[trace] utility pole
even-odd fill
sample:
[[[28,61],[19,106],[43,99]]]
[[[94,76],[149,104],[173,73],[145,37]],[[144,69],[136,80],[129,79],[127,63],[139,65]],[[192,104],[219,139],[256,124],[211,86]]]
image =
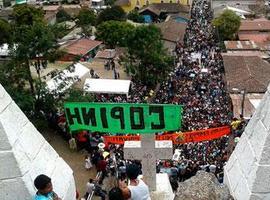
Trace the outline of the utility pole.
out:
[[[241,110],[241,114],[244,118],[244,104],[245,100],[246,90],[245,89],[241,91],[242,97]]]

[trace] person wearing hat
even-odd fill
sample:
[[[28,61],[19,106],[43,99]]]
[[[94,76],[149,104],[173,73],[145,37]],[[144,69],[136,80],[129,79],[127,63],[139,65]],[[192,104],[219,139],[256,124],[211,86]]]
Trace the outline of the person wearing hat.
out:
[[[138,178],[138,177],[140,170],[137,164],[131,164],[127,166],[126,171],[127,176],[130,181],[130,184],[127,186],[124,181],[120,181],[119,183],[119,187],[122,191],[124,198],[124,199],[137,200],[151,200],[148,186],[146,185],[142,179]]]

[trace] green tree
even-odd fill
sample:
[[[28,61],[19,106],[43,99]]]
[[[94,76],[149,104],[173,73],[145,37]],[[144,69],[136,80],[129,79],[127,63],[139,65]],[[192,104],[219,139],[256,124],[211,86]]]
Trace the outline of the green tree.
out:
[[[65,94],[63,94],[58,91],[49,91],[46,86],[46,84],[41,77],[41,69],[47,67],[48,62],[53,62],[62,52],[58,50],[57,39],[57,34],[55,33],[54,26],[47,25],[40,16],[39,14],[32,14],[40,12],[29,6],[25,5],[14,10],[13,16],[21,16],[25,19],[32,19],[29,21],[17,18],[11,23],[11,41],[9,46],[10,48],[11,60],[0,64],[0,82],[13,98],[18,105],[33,122],[38,122],[40,125],[40,119],[43,123],[45,118],[44,114],[55,112],[56,107],[63,107],[63,99],[66,99]],[[64,76],[62,76],[63,72],[58,75],[58,80],[64,83],[59,85],[63,88],[68,83],[70,83],[71,79]],[[67,69],[70,71],[74,71],[74,67],[72,66]],[[36,70],[37,78],[32,75]],[[34,13],[27,13],[30,9]],[[68,92],[68,96],[71,96]]]
[[[228,10],[225,10],[221,15],[213,20],[213,22],[212,22],[216,29],[219,35],[220,39],[220,40],[224,41],[225,40],[230,40],[235,39],[235,35],[238,31],[241,23],[241,18],[232,11]]]
[[[129,12],[127,16],[128,19],[138,23],[143,23],[144,21],[144,19],[142,15],[141,16],[137,10],[132,10],[134,11]]]
[[[62,22],[71,20],[71,16],[63,9],[61,9],[57,12],[56,17],[56,19],[57,23],[61,23]]]
[[[132,33],[135,28],[134,26],[126,22],[114,21],[106,21],[99,25],[96,32],[97,39],[101,40],[110,48],[115,48],[116,46],[125,47],[127,44],[127,37]]]
[[[45,68],[47,64],[47,60],[56,53],[57,47],[56,40],[53,33],[50,28],[41,22],[36,22],[31,26],[21,26],[15,28],[14,43],[17,45],[13,52],[13,59],[17,61],[17,64],[21,66],[22,68],[26,70],[27,74],[27,79],[29,83],[32,94],[35,94],[34,83],[31,73],[30,66],[34,65],[38,75],[39,80],[40,78],[40,72],[41,68]]]
[[[70,31],[65,24],[66,23],[55,23],[57,24],[50,25],[49,24],[50,28],[57,39],[60,39],[67,35]]]
[[[6,21],[2,19],[0,19],[0,46],[5,43],[9,43],[11,40],[11,28],[10,24]]]
[[[0,65],[0,82],[1,84],[7,91],[12,97],[13,99],[24,112],[27,116],[30,116],[32,111],[33,111],[34,100],[33,96],[29,90],[25,89],[26,88],[25,75],[25,71],[18,67],[15,62],[11,60],[11,61],[2,62]]]
[[[13,16],[17,16],[12,23],[12,43],[10,46],[10,50],[12,58],[11,62],[5,64],[6,69],[5,74],[10,76],[10,77],[15,83],[7,85],[15,91],[22,91],[26,98],[21,98],[21,100],[27,99],[28,104],[21,104],[23,105],[27,105],[31,102],[33,103],[31,108],[32,112],[39,113],[40,109],[44,111],[50,111],[44,108],[53,108],[53,105],[45,106],[44,102],[53,102],[48,100],[49,96],[41,77],[41,69],[46,68],[49,61],[54,61],[57,55],[59,55],[58,47],[55,33],[53,31],[51,26],[47,25],[41,17],[40,10],[27,5],[19,5],[13,11]],[[37,79],[33,77],[31,69],[35,69],[37,75]],[[26,94],[30,94],[32,98],[28,98]],[[29,10],[33,13],[28,13]],[[25,19],[32,19],[28,21]],[[20,15],[23,18],[19,18]],[[43,101],[43,107],[41,105]]]
[[[123,9],[119,6],[111,6],[113,7],[108,7],[104,10],[100,12],[97,18],[97,24],[99,24],[106,21],[114,20],[118,21],[122,21],[126,19],[126,15]]]
[[[27,25],[33,25],[33,23],[39,21],[43,21],[44,19],[44,14],[42,10],[38,8],[36,8],[27,4],[18,4],[20,5],[15,5],[13,11],[12,15],[16,26]]]
[[[93,25],[95,24],[96,16],[93,10],[87,9],[88,8],[85,8],[81,9],[77,17],[78,19],[77,25],[78,24],[80,26],[84,26]]]
[[[96,16],[93,10],[90,10],[86,8],[82,8],[84,9],[81,9],[77,17],[78,19],[77,23],[82,29],[82,33],[87,36],[91,36],[92,34],[92,25],[94,25],[96,20]]]
[[[89,94],[85,94],[85,92],[81,90],[70,88],[67,92],[67,94],[64,99],[64,102],[93,102],[94,100],[94,99],[93,95]]]
[[[173,66],[173,58],[167,55],[166,51],[161,40],[162,36],[160,30],[156,27],[152,25],[148,26],[140,26],[135,29],[132,34],[130,34],[127,40],[127,46],[128,50],[127,54],[122,59],[122,61],[126,67],[126,71],[136,79],[141,81],[147,85],[154,85],[166,79],[167,75],[171,70]]]

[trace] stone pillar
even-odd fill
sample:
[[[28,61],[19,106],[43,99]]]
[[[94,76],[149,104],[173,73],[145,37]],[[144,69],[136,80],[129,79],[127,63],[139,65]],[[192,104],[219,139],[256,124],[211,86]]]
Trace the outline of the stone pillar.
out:
[[[142,164],[142,168],[143,176],[144,180],[149,187],[150,190],[154,191],[157,189],[156,178],[156,160],[159,159],[171,159],[172,157],[172,141],[155,141],[155,135],[153,134],[143,134],[145,135],[141,135],[141,141],[126,141],[124,147],[124,155],[125,159],[136,160],[141,160]]]
[[[270,199],[270,128],[270,86],[268,86],[268,90],[265,94],[263,99],[260,104],[255,113],[248,124],[228,162],[225,167],[224,172],[224,183],[228,186],[233,197],[238,200]]]
[[[0,200],[25,200],[32,199],[36,192],[33,182],[37,175],[41,174],[45,174],[52,178],[52,182],[54,187],[54,191],[64,200],[75,200],[75,184],[72,170],[43,137],[27,118],[0,84]]]

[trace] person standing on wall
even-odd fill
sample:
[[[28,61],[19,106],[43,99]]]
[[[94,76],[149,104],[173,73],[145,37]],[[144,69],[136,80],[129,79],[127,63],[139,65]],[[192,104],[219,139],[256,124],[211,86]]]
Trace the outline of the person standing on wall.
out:
[[[131,164],[127,166],[126,170],[127,176],[130,181],[130,185],[129,183],[128,187],[124,181],[119,181],[119,187],[122,191],[123,193],[124,199],[137,200],[151,200],[150,195],[149,189],[142,179],[138,178],[138,177],[140,170],[138,165],[134,164]]]
[[[59,198],[57,194],[53,191],[53,187],[51,182],[51,178],[50,178],[42,173],[41,175],[37,176],[34,181],[34,184],[38,191],[37,192],[35,196],[34,195],[34,200],[61,200],[61,198]]]

